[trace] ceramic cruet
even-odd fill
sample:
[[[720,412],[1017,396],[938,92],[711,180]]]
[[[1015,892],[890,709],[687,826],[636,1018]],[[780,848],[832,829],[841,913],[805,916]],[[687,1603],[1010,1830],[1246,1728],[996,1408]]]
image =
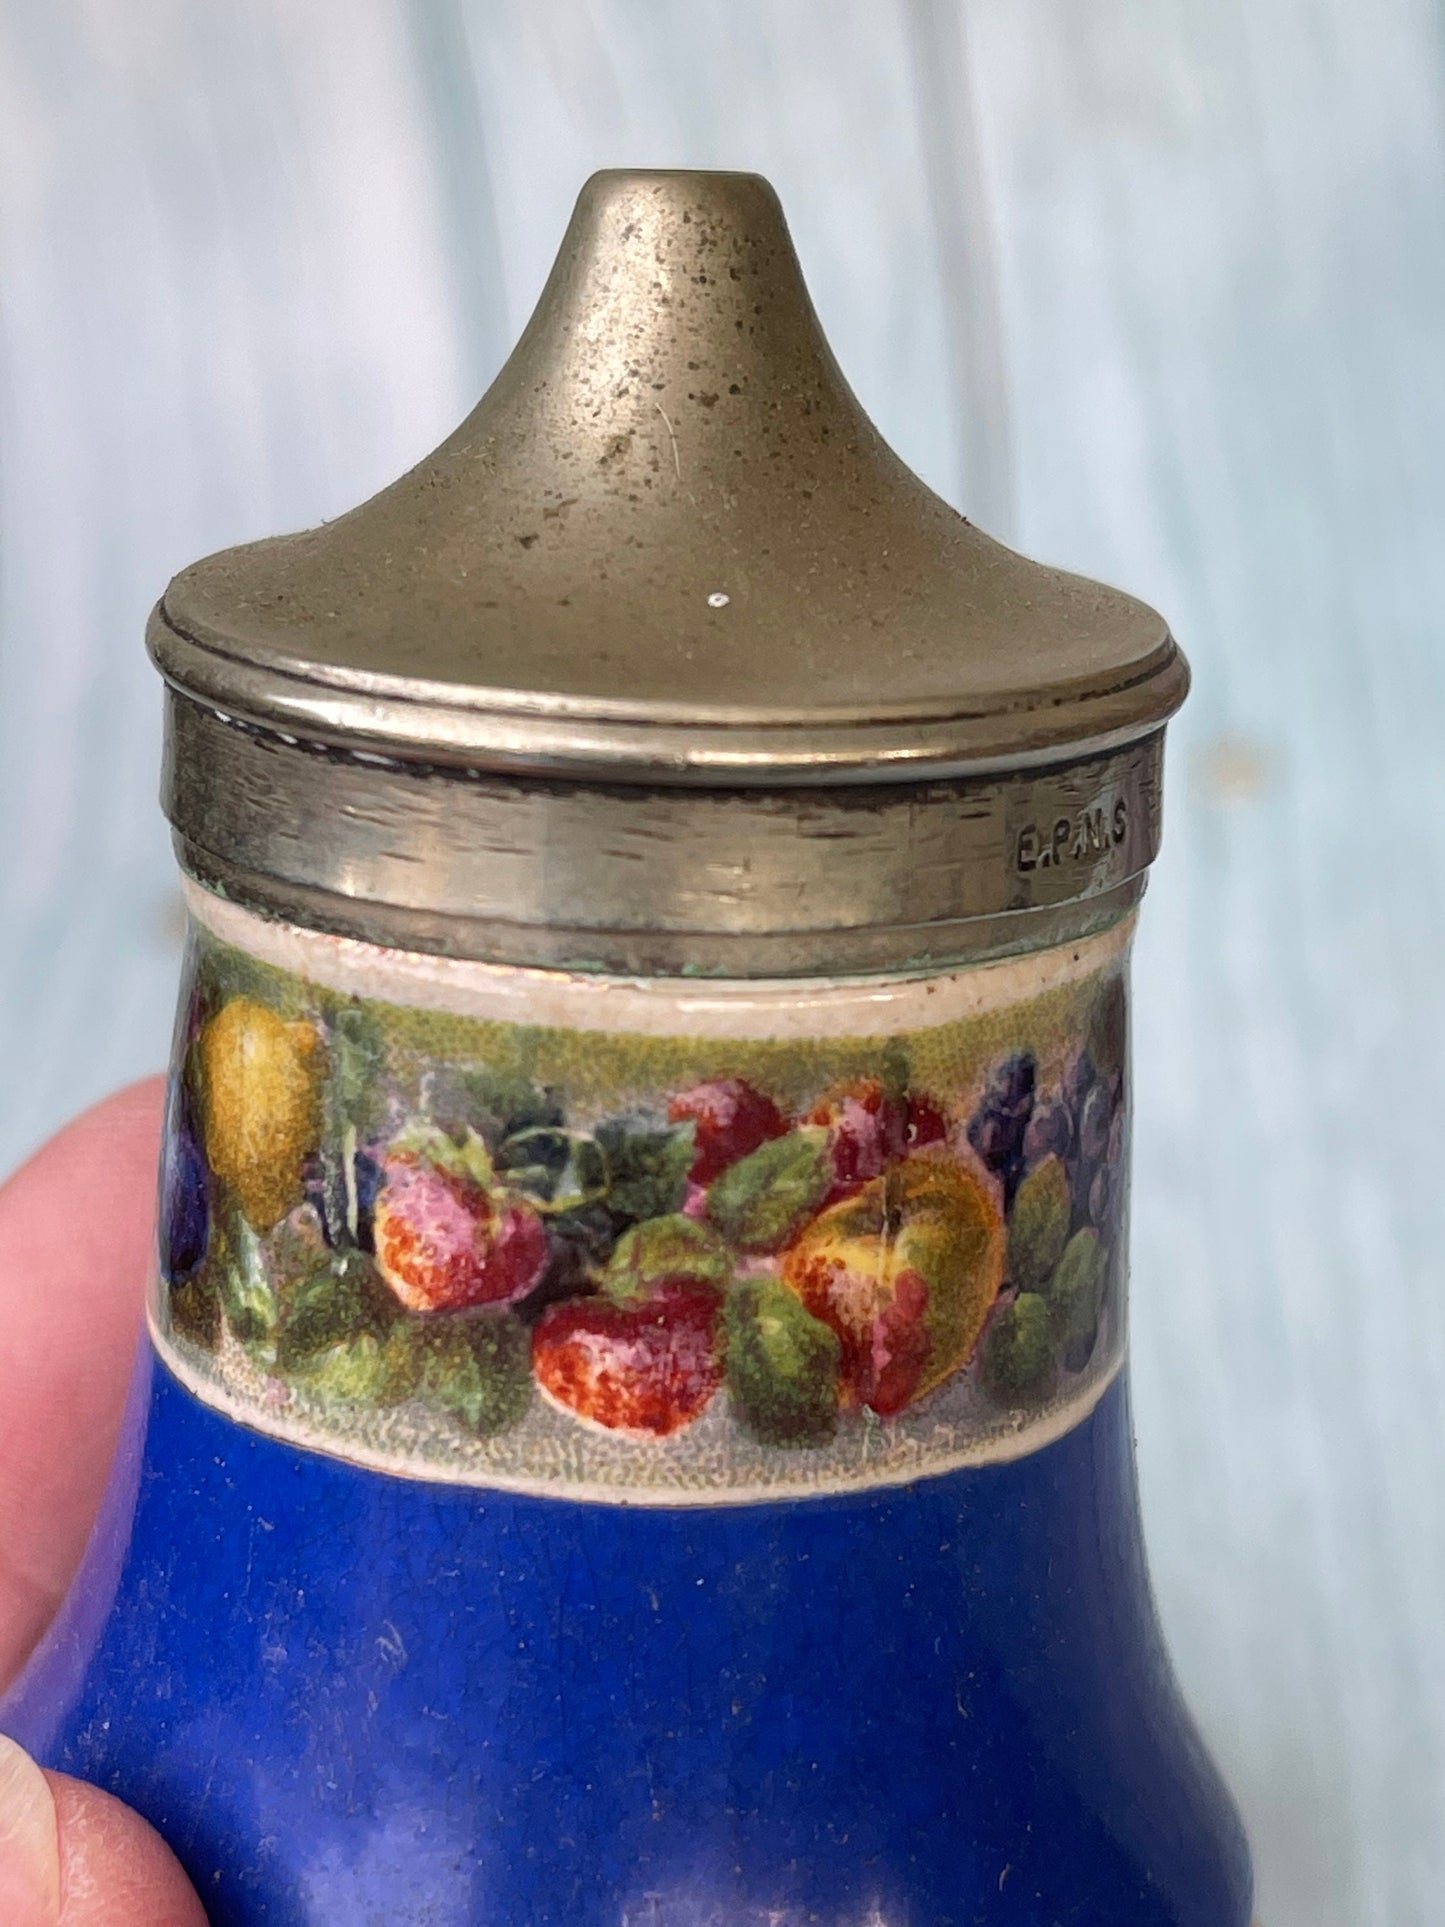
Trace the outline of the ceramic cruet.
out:
[[[1131,930],[1159,833],[1162,735],[1188,674],[1163,619],[1129,596],[1024,560],[967,523],[904,468],[859,409],[819,332],[775,196],[756,176],[606,173],[587,183],[536,313],[491,390],[443,446],[371,501],[321,528],[212,555],[171,581],[148,632],[167,690],[165,790],[190,912],[161,1177],[159,1257],[149,1330],[107,1499],[75,1590],[0,1714],[39,1757],[123,1795],[172,1843],[220,1927],[1248,1927],[1251,1880],[1240,1824],[1179,1699],[1156,1627],[1141,1546],[1125,1382]]]

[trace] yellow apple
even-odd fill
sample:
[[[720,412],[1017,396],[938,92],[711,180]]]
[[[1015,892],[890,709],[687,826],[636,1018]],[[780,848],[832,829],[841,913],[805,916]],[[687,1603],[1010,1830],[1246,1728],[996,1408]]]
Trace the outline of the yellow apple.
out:
[[[941,1145],[916,1153],[811,1221],[782,1256],[782,1276],[810,1313],[833,1329],[840,1339],[839,1393],[846,1403],[863,1404],[882,1416],[893,1415],[957,1370],[972,1354],[1001,1284],[1005,1254],[1005,1227],[991,1186]]]

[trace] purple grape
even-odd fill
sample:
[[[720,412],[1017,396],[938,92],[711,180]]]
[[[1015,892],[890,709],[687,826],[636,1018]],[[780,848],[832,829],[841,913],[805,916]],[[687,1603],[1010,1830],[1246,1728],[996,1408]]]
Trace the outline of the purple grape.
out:
[[[1053,1095],[1039,1099],[1034,1106],[1023,1139],[1022,1152],[1025,1166],[1031,1169],[1051,1155],[1067,1160],[1072,1150],[1074,1141],[1074,1126],[1070,1110],[1060,1096]]]
[[[1107,1148],[1112,1120],[1112,1109],[1109,1092],[1106,1086],[1096,1082],[1089,1089],[1080,1109],[1078,1121],[1078,1143],[1082,1157],[1092,1161],[1102,1157]]]
[[[1088,1216],[1095,1228],[1102,1232],[1109,1228],[1117,1196],[1118,1184],[1117,1173],[1106,1164],[1100,1164],[1093,1177],[1088,1194]]]
[[[1061,1096],[1077,1119],[1090,1092],[1097,1084],[1097,1072],[1092,1058],[1087,1048],[1080,1048],[1066,1060],[1061,1081]]]
[[[981,1110],[969,1126],[969,1139],[978,1155],[990,1170],[997,1171],[1010,1162],[1015,1154],[1016,1130],[1014,1120],[1004,1114]]]
[[[1001,1179],[1006,1210],[1011,1204],[1024,1170],[1024,1140],[1034,1105],[1037,1069],[1033,1053],[1027,1050],[1010,1053],[993,1067],[978,1107],[968,1127],[968,1139],[986,1167]]]
[[[1021,1050],[1010,1054],[994,1067],[985,1094],[985,1100],[998,1109],[1027,1115],[1035,1097],[1037,1068],[1033,1051]]]
[[[163,1277],[174,1287],[191,1277],[204,1258],[210,1234],[209,1172],[196,1129],[189,1097],[182,1078],[174,1073],[168,1091],[160,1173],[159,1258]]]

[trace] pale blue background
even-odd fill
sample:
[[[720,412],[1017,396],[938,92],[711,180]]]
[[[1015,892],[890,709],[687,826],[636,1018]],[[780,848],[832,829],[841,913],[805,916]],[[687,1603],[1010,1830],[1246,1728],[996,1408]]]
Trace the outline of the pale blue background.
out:
[[[179,930],[167,839],[154,805],[160,701],[139,643],[145,612],[172,570],[203,550],[339,512],[439,439],[486,381],[530,307],[581,177],[601,163],[757,166],[782,192],[824,321],[862,397],[907,458],[978,520],[1040,555],[1128,584],[1166,609],[1195,661],[1197,692],[1173,735],[1168,836],[1140,942],[1136,1301],[1138,1413],[1155,1572],[1181,1671],[1252,1824],[1267,1927],[1440,1927],[1445,1910],[1445,1037],[1438,983],[1445,900],[1445,13],[1427,0],[325,0],[0,0],[0,1167],[19,1157],[71,1109],[163,1058]]]

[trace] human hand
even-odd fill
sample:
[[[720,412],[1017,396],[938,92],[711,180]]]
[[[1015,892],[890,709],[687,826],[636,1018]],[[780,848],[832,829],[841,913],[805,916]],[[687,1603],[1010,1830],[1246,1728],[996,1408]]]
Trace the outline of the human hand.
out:
[[[13,1677],[60,1604],[81,1556],[105,1484],[136,1345],[149,1266],[163,1081],[153,1078],[116,1094],[71,1123],[0,1188],[0,1676],[0,1688]],[[5,1927],[204,1927],[205,1915],[174,1856],[151,1827],[110,1795],[65,1775],[41,1771],[14,1743],[0,1736],[0,1922]]]

